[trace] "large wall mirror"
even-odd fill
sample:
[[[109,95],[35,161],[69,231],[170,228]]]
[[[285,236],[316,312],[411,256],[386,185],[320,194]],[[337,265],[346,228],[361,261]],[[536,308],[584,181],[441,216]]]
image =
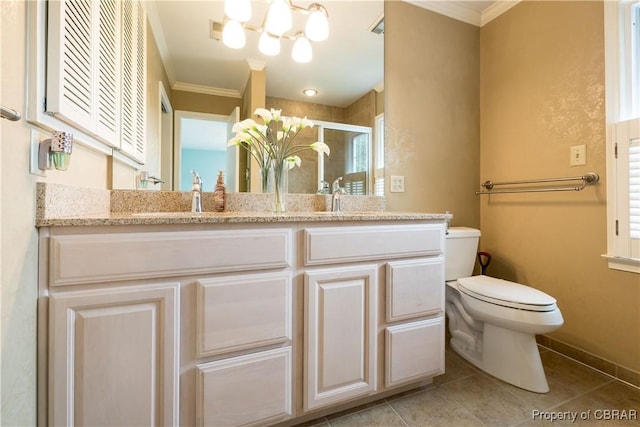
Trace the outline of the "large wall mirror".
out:
[[[251,70],[262,69],[265,76],[265,107],[281,109],[285,115],[306,116],[324,126],[317,126],[311,138],[340,140],[345,146],[335,145],[329,158],[319,159],[314,151],[292,178],[290,192],[314,193],[322,188],[322,181],[333,181],[335,175],[357,179],[357,173],[365,177],[362,185],[353,184],[353,194],[372,194],[375,158],[376,117],[383,113],[384,50],[383,31],[383,1],[319,1],[327,9],[329,21],[329,36],[326,41],[312,42],[312,60],[307,63],[298,63],[290,57],[294,41],[289,39],[305,28],[307,14],[293,11],[293,27],[281,40],[281,52],[275,56],[263,55],[258,48],[260,32],[245,29],[246,44],[243,48],[231,49],[220,40],[221,23],[226,20],[223,1],[190,1],[167,0],[146,3],[149,20],[171,87],[171,99],[175,117],[173,150],[163,150],[161,165],[168,164],[166,156],[172,156],[171,189],[178,190],[190,187],[190,183],[181,182],[188,178],[190,169],[197,168],[203,175],[214,174],[225,165],[224,160],[232,157],[241,158],[244,152],[225,154],[230,118],[235,106],[247,111],[245,92],[256,88],[247,87]],[[269,0],[252,1],[252,16],[245,26],[260,27],[269,8]],[[243,190],[244,165],[235,171],[225,171],[230,191]],[[292,0],[291,7],[305,9],[315,2]],[[303,89],[314,88],[319,92],[313,99],[303,94]],[[212,139],[214,134],[220,137],[209,146],[202,142]],[[330,129],[352,125],[352,130]],[[209,125],[218,126],[216,131],[205,130]],[[195,129],[192,134],[185,130],[185,126]],[[208,169],[206,158],[214,159]],[[190,159],[198,163],[188,163]]]

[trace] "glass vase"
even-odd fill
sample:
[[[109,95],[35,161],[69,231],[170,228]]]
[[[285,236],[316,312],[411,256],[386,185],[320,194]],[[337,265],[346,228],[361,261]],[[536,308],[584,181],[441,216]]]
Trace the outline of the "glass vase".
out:
[[[271,175],[270,173],[271,183],[270,188],[273,192],[273,212],[278,213],[286,212],[286,197],[288,190],[288,170],[289,172],[288,163],[284,160],[272,160]]]
[[[272,166],[270,162],[268,162],[268,164],[263,167],[260,168],[261,189],[261,193],[266,194],[264,193],[269,193],[271,192],[270,185],[270,175],[272,170]]]

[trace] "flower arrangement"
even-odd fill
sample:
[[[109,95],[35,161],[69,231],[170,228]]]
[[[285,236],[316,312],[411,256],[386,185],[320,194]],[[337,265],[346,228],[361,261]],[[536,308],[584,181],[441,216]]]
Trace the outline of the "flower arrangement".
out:
[[[268,167],[271,160],[278,162],[286,162],[289,169],[301,165],[301,159],[296,153],[309,149],[329,155],[330,151],[329,147],[322,142],[315,142],[310,145],[296,145],[292,142],[301,130],[315,126],[312,121],[306,118],[290,117],[281,117],[281,110],[259,108],[255,110],[254,115],[261,117],[265,125],[258,124],[252,119],[246,119],[235,124],[232,131],[236,134],[227,144],[241,146],[246,148],[262,169]]]
[[[310,145],[294,144],[295,137],[303,130],[314,126],[313,122],[305,117],[301,119],[297,117],[282,117],[281,110],[258,108],[253,114],[263,119],[264,124],[259,124],[252,119],[246,119],[235,124],[232,130],[236,135],[228,142],[228,145],[236,145],[245,148],[257,162],[261,171],[263,192],[266,188],[268,172],[273,174],[273,187],[275,198],[273,211],[282,212],[286,210],[284,199],[287,189],[287,171],[296,166],[300,167],[302,160],[297,154],[305,150],[312,149],[322,154],[330,155],[330,149],[325,143],[317,141]]]

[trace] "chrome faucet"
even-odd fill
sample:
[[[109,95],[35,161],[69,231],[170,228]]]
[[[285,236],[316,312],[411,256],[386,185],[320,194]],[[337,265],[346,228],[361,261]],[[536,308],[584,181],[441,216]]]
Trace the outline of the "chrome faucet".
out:
[[[193,175],[192,192],[192,205],[191,212],[198,213],[202,212],[202,188],[203,182],[201,178],[197,172],[193,170],[190,171]]]
[[[342,175],[332,182],[332,195],[333,193],[332,202],[332,212],[341,212],[341,196],[346,194],[346,190],[342,187],[340,187],[339,182],[343,179]]]

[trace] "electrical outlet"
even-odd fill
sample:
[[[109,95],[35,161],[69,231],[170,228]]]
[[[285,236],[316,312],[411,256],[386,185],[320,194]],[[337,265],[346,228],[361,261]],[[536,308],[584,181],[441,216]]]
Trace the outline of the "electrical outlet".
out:
[[[404,192],[405,190],[404,176],[391,176],[391,185],[390,192]]]
[[[586,165],[586,145],[578,145],[570,147],[570,166],[577,166]]]

